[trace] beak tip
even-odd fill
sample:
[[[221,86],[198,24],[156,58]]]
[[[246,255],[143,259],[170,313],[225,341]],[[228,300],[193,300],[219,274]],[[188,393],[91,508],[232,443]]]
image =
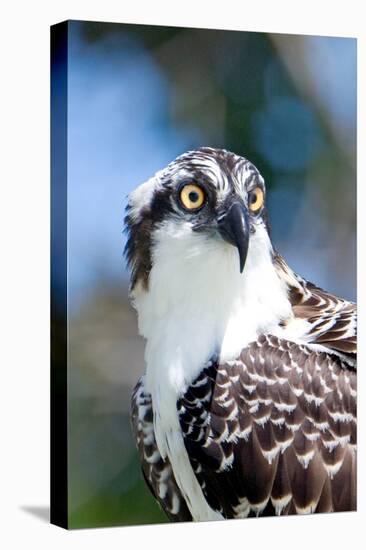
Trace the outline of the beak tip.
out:
[[[239,257],[240,274],[242,274],[243,273],[246,261],[246,256],[245,254],[245,258],[240,255],[240,253],[239,252],[240,258]]]
[[[249,235],[249,224],[245,207],[239,202],[235,201],[228,209],[225,216],[222,218],[219,229],[221,234],[225,241],[226,241],[237,248],[239,256],[239,261],[240,273],[243,273],[246,261],[248,251]]]

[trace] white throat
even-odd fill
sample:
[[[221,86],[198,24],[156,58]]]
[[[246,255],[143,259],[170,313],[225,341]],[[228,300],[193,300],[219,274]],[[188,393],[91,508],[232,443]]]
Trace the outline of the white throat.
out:
[[[255,339],[259,333],[268,332],[291,315],[291,307],[287,295],[286,285],[278,276],[271,258],[271,243],[263,225],[259,225],[251,238],[244,272],[240,275],[237,249],[223,241],[205,238],[198,233],[193,233],[188,225],[178,227],[173,224],[167,224],[156,233],[153,257],[153,267],[150,273],[148,292],[137,286],[132,296],[139,318],[139,330],[147,340],[145,356],[147,365],[146,378],[146,389],[151,393],[154,411],[155,434],[159,450],[163,457],[169,456],[176,476],[181,475],[184,479],[177,479],[178,484],[185,493],[188,506],[194,509],[195,519],[217,519],[190,502],[204,497],[195,479],[188,479],[186,455],[181,437],[176,406],[177,399],[214,355],[225,361],[236,358],[244,346]],[[185,466],[177,463],[185,460]]]

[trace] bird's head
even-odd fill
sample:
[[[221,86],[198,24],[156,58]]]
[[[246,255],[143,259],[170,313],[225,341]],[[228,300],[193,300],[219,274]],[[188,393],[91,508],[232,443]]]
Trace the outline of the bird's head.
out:
[[[200,254],[203,263],[205,260],[205,251],[217,247],[235,252],[236,269],[239,274],[245,271],[251,241],[255,240],[258,233],[265,235],[264,246],[271,247],[268,235],[268,225],[265,204],[265,189],[264,180],[255,166],[246,159],[224,150],[205,147],[183,154],[130,194],[126,218],[126,226],[128,237],[125,252],[131,271],[131,288],[140,283],[144,288],[148,288],[150,273],[157,258],[155,251],[158,243],[164,246],[165,260],[174,254]]]

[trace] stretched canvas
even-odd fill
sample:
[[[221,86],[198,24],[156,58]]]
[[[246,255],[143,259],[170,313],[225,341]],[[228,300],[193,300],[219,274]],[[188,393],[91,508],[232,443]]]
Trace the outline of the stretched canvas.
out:
[[[322,513],[356,510],[356,39],[346,38],[78,21],[67,21],[51,27],[51,462],[51,522],[66,528],[96,527],[186,521],[204,521],[277,515]]]

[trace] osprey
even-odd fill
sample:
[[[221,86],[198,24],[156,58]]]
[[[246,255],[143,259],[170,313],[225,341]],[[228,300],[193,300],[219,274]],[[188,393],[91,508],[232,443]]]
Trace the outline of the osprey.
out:
[[[178,521],[242,518],[253,515],[272,515],[353,510],[356,506],[356,309],[354,304],[321,289],[294,273],[272,246],[265,204],[265,183],[258,170],[247,160],[228,151],[205,147],[183,154],[130,194],[126,215],[127,241],[125,252],[131,272],[131,299],[138,313],[139,332],[146,338],[146,374],[139,381],[132,395],[132,424],[145,480],[158,502],[171,520]]]

